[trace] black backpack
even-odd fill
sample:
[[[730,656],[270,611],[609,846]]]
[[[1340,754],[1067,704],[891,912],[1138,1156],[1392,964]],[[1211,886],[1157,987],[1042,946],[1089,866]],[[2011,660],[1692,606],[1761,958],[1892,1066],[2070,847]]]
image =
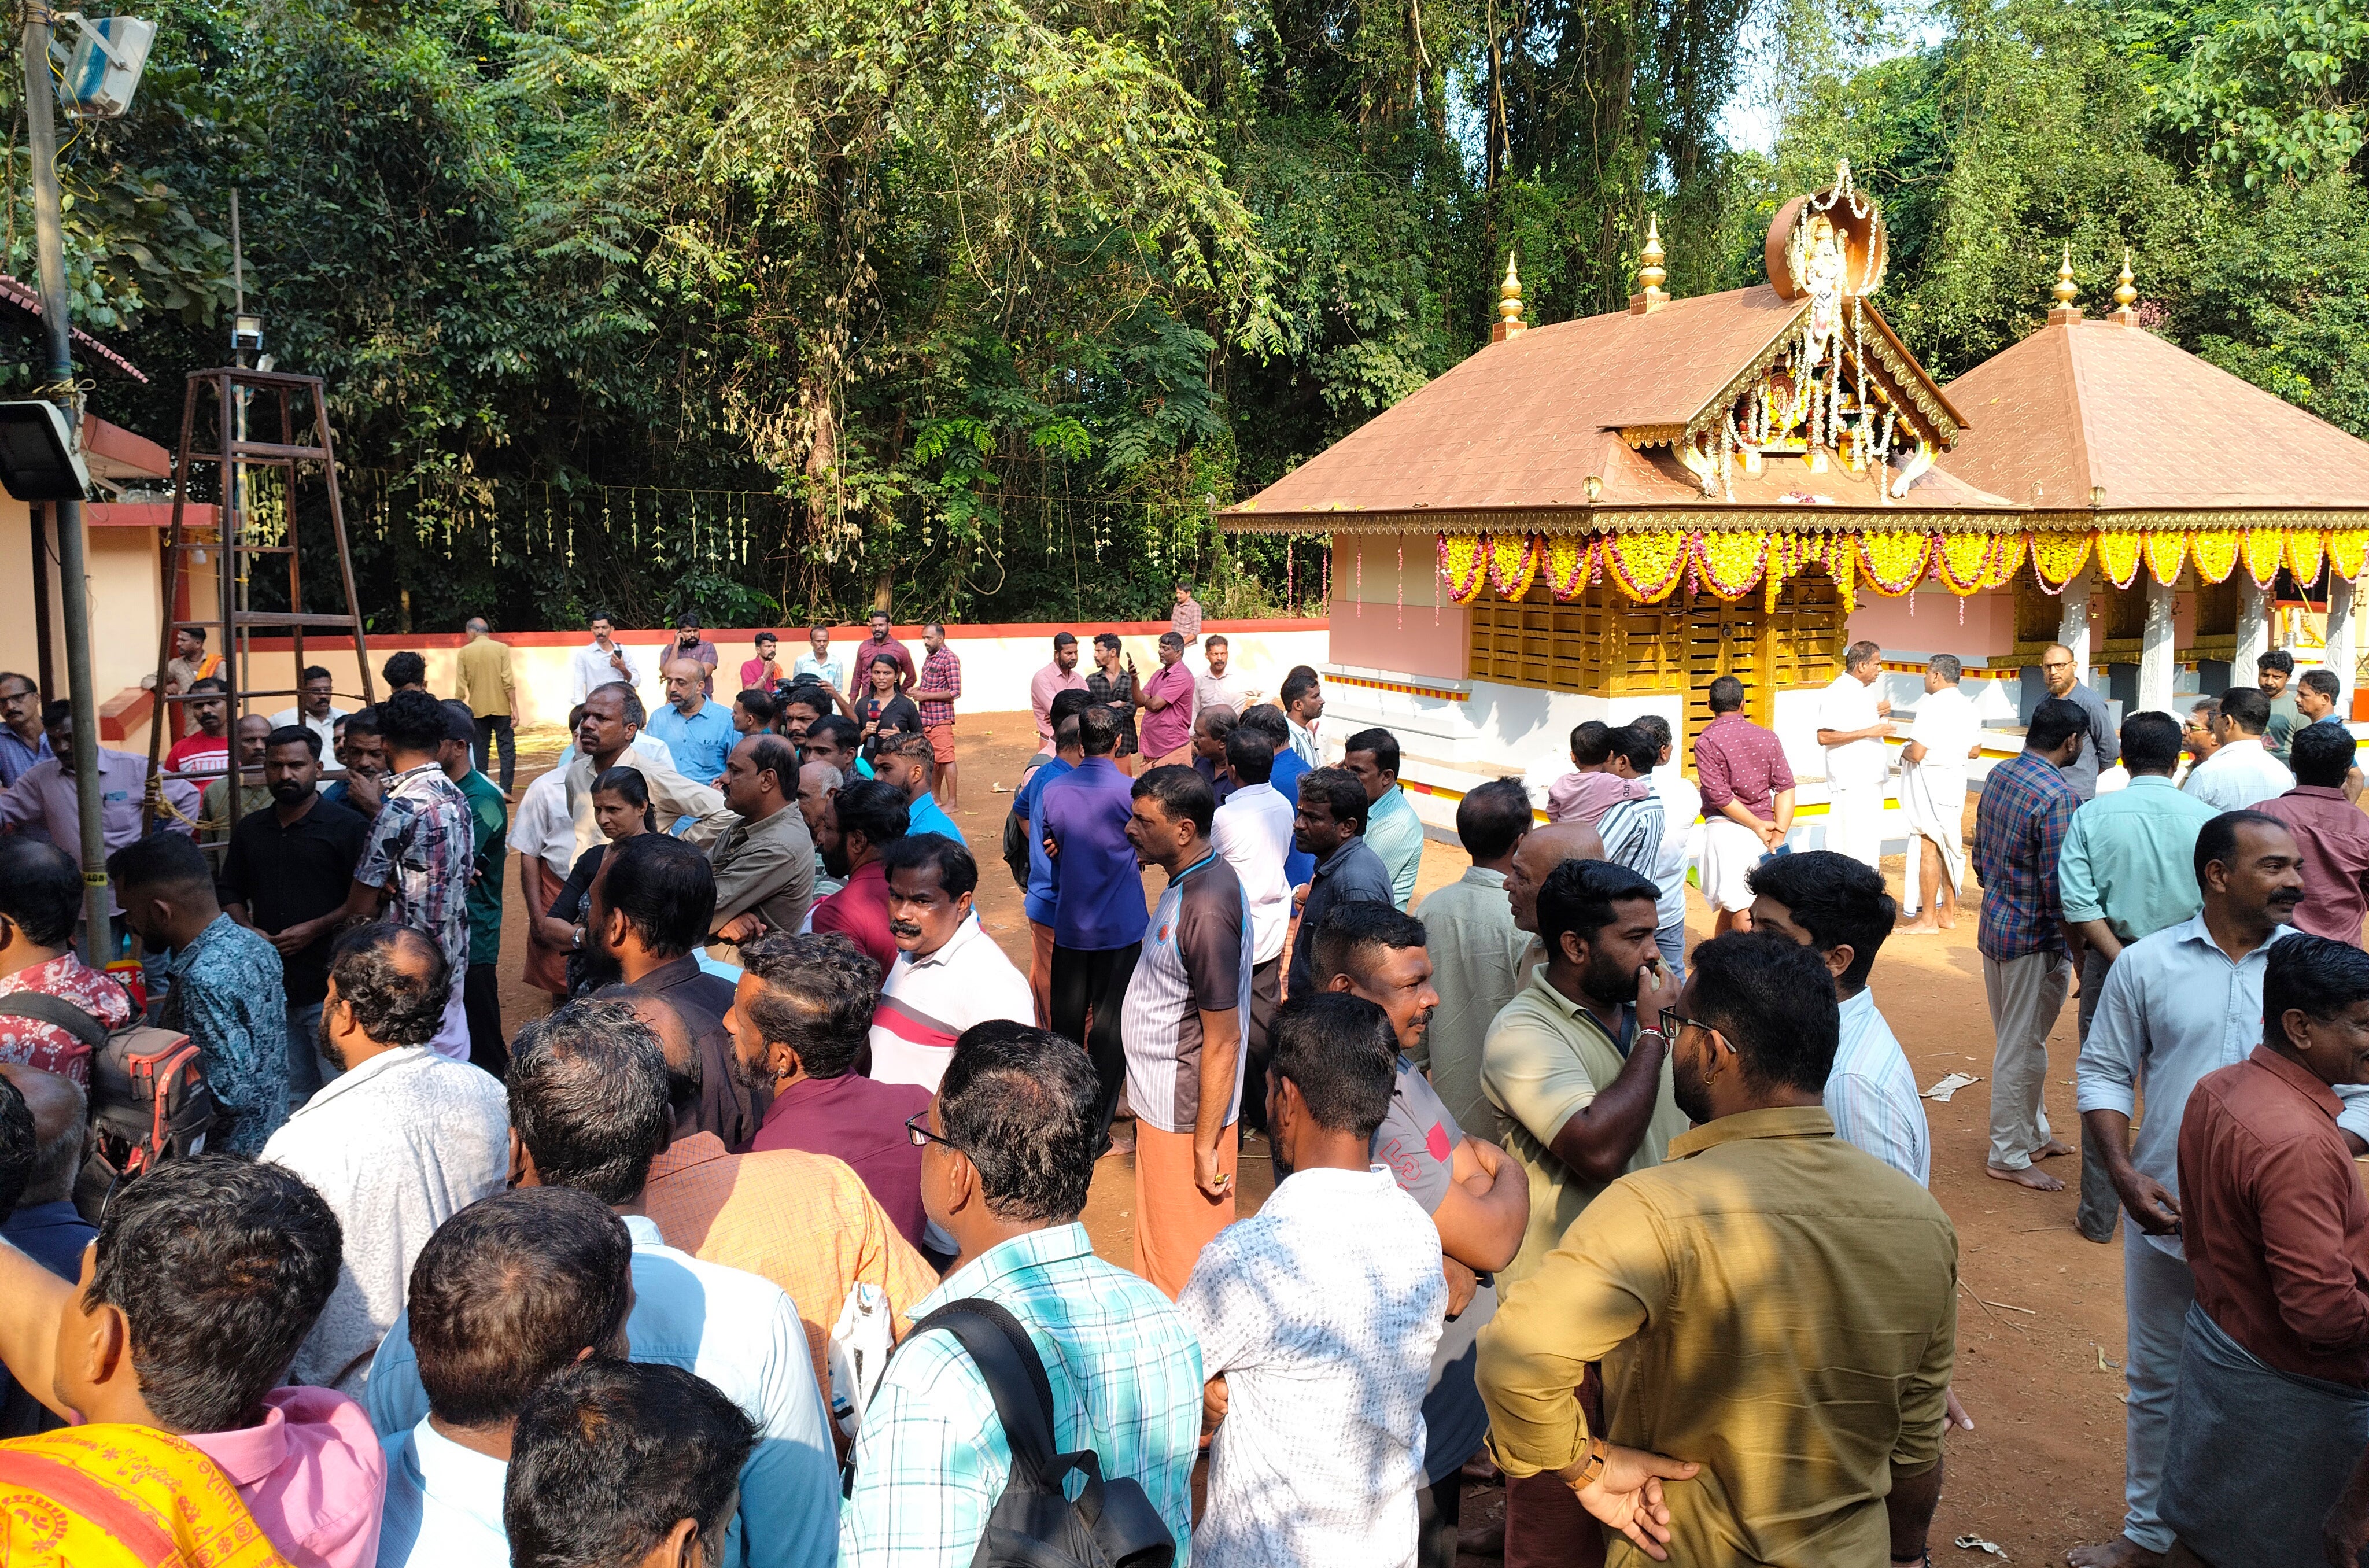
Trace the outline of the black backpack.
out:
[[[56,1025],[89,1047],[88,1137],[73,1196],[79,1213],[96,1224],[113,1188],[161,1162],[199,1152],[219,1119],[219,1106],[203,1076],[198,1049],[186,1034],[148,1025],[135,1013],[132,1023],[110,1033],[100,1020],[74,1004],[54,995],[26,991],[0,998],[0,1014]]]
[[[1104,1479],[1097,1453],[1090,1448],[1070,1454],[1056,1453],[1053,1401],[1045,1368],[1024,1329],[1006,1308],[973,1298],[947,1304],[913,1325],[905,1344],[933,1329],[955,1334],[989,1385],[1013,1457],[1012,1469],[972,1559],[973,1568],[1169,1568],[1175,1557],[1175,1538],[1139,1482],[1131,1478]],[[1084,1476],[1084,1487],[1075,1503],[1066,1497],[1063,1483],[1072,1471]]]

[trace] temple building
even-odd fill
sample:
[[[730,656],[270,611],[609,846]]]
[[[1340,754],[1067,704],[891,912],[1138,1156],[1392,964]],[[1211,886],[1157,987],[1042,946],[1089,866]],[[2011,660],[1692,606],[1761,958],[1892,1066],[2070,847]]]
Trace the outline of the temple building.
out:
[[[1654,228],[1627,311],[1528,328],[1510,259],[1491,344],[1221,518],[1230,532],[1330,535],[1332,640],[1323,731],[1333,741],[1376,723],[1398,734],[1421,812],[1444,827],[1461,791],[1484,777],[1555,764],[1575,723],[1662,714],[1680,735],[1686,766],[1717,676],[1741,679],[1749,716],[1778,730],[1802,784],[1799,818],[1818,843],[1824,796],[1814,708],[1850,640],[1882,643],[1896,713],[1914,708],[1928,655],[1959,656],[1966,690],[2006,755],[2042,690],[2036,664],[2049,642],[2071,646],[2091,685],[2133,712],[2254,679],[2254,657],[2275,643],[2353,681],[2352,588],[2369,552],[2369,445],[2177,348],[2142,326],[2127,263],[2110,315],[2085,320],[2067,263],[2042,328],[1944,388],[1909,353],[1876,305],[1887,258],[1883,216],[1842,165],[1831,187],[1785,204],[1767,237],[1765,284],[1673,300]]]

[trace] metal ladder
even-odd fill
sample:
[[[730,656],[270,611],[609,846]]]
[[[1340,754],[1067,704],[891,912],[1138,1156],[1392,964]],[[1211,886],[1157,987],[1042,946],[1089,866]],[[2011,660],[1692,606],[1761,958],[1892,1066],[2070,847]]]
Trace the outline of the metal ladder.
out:
[[[307,631],[344,634],[357,656],[364,706],[375,702],[373,682],[343,517],[334,449],[322,378],[238,367],[220,367],[190,372],[186,385],[172,520],[163,564],[165,618],[161,632],[149,745],[149,785],[143,808],[143,830],[154,830],[165,779],[182,779],[201,787],[218,776],[225,780],[226,835],[242,813],[236,725],[247,704],[258,699],[302,696],[300,689],[249,690],[244,684],[251,638],[257,630],[288,633],[293,642],[292,670],[301,688]],[[220,775],[165,771],[162,764],[172,715],[183,704],[213,696],[166,691],[176,631],[205,627],[221,660],[214,676],[224,682],[228,726],[226,767]],[[303,608],[295,513],[299,464],[318,464],[324,478],[346,608],[345,613],[307,612]],[[287,524],[282,544],[256,544],[250,538],[246,474],[258,467],[285,470]],[[205,619],[176,619],[185,560],[189,553],[213,549],[219,613]],[[274,555],[287,559],[290,610],[259,612],[242,608],[238,591],[257,560]],[[184,518],[195,464],[216,464],[216,494],[221,497],[219,538],[208,539]],[[243,418],[276,402],[280,441],[247,439]],[[202,395],[214,410],[213,452],[196,451]],[[308,410],[300,424],[292,398]]]

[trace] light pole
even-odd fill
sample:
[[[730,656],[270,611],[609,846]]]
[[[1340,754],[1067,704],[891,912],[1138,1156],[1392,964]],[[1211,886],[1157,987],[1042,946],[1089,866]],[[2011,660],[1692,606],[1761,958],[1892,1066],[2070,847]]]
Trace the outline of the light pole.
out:
[[[86,955],[95,968],[113,959],[98,764],[98,720],[93,679],[82,501],[77,498],[51,503],[57,524],[69,700],[73,715],[73,769],[76,788],[86,926]],[[42,0],[28,0],[22,33],[22,70],[30,143],[39,281],[48,378],[40,393],[62,405],[78,444],[79,433],[63,249],[61,193],[57,177],[50,52],[52,15]],[[151,722],[166,723],[162,692]]]

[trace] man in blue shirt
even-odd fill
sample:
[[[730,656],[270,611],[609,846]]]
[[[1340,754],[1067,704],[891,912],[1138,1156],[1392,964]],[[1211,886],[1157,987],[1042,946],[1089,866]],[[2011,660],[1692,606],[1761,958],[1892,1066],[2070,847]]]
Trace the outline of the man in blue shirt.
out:
[[[949,814],[937,803],[933,790],[935,765],[933,744],[927,735],[908,735],[892,741],[878,753],[875,775],[903,794],[908,807],[908,834],[935,833],[967,846],[967,840]]]
[[[1341,765],[1357,778],[1368,795],[1369,812],[1364,837],[1391,876],[1394,905],[1403,913],[1412,902],[1421,861],[1425,836],[1423,825],[1399,783],[1400,750],[1394,736],[1385,728],[1372,727],[1349,737]]]
[[[1014,798],[1013,812],[1026,839],[1028,873],[1024,887],[1024,904],[1032,933],[1032,959],[1029,977],[1040,1025],[1049,1024],[1051,967],[1054,945],[1054,888],[1051,859],[1045,852],[1041,805],[1045,789],[1056,779],[1071,773],[1082,759],[1076,718],[1092,701],[1082,690],[1056,692],[1047,716],[1053,731],[1052,755],[1028,773]]]
[[[1363,840],[1370,808],[1364,788],[1355,775],[1341,768],[1313,769],[1300,781],[1294,823],[1294,848],[1315,858],[1315,868],[1308,883],[1287,969],[1287,996],[1309,995],[1313,984],[1311,968],[1315,933],[1322,927],[1327,913],[1337,904],[1363,899],[1396,906],[1392,881],[1381,860]]]
[[[723,775],[730,750],[739,738],[732,725],[728,706],[708,700],[704,691],[707,670],[698,659],[681,658],[669,662],[664,670],[668,704],[650,717],[647,731],[666,745],[679,773],[695,783],[714,786]]]
[[[410,1275],[408,1336],[429,1413],[411,1429],[386,1437],[387,1492],[377,1561],[383,1568],[498,1568],[511,1557],[502,1510],[513,1431],[520,1408],[551,1376],[588,1356],[622,1358],[627,1354],[626,1320],[632,1299],[632,1242],[623,1222],[590,1195],[560,1187],[525,1187],[491,1196],[456,1213],[428,1239]],[[522,1279],[537,1282],[532,1292],[517,1288]]]
[[[1127,1069],[1120,1018],[1149,919],[1139,864],[1125,830],[1133,811],[1132,781],[1112,760],[1120,734],[1116,711],[1098,704],[1079,715],[1080,764],[1045,787],[1039,807],[1045,849],[1052,864],[1054,945],[1051,967],[1050,1012],[1052,1031],[1085,1045],[1102,1086],[1097,1113],[1098,1139],[1105,1139]]]
[[[670,1246],[640,1208],[651,1164],[669,1143],[670,1123],[669,1068],[657,1035],[624,1002],[580,999],[522,1028],[513,1045],[508,1082],[517,1185],[576,1187],[619,1213],[631,1238],[634,1303],[626,1324],[633,1360],[680,1367],[713,1383],[758,1424],[761,1439],[741,1473],[739,1506],[723,1559],[724,1568],[830,1568],[839,1497],[836,1458],[797,1306],[776,1286],[756,1276],[706,1263]],[[373,1362],[364,1398],[372,1423],[383,1440],[415,1429],[430,1410],[406,1316],[397,1319]]]

